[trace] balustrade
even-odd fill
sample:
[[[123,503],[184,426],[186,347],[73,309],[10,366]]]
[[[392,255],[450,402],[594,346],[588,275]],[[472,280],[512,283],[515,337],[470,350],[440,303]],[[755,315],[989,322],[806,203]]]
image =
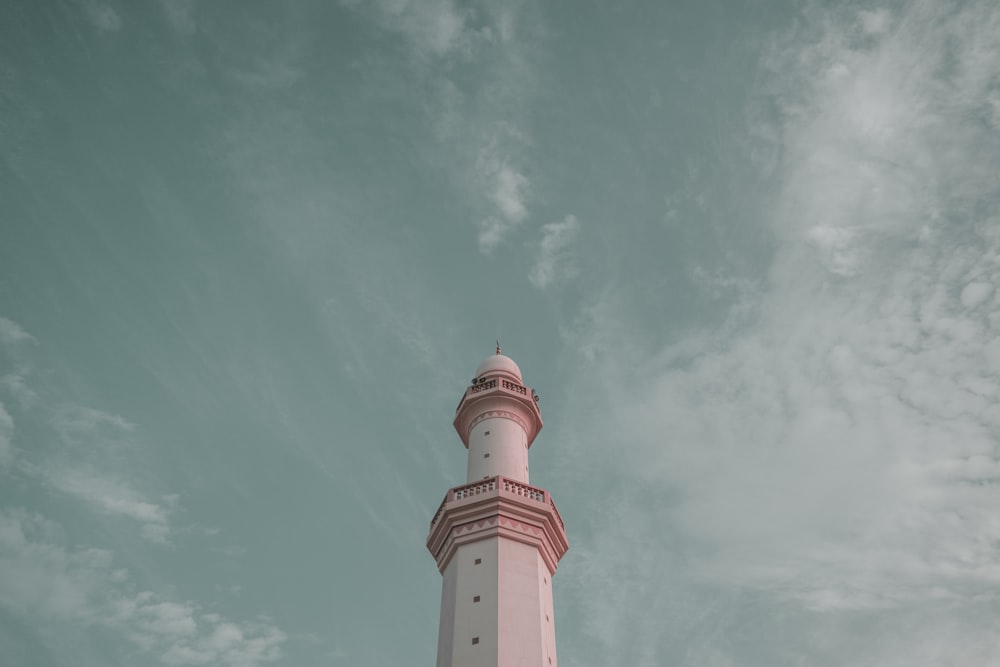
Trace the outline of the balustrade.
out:
[[[497,384],[496,378],[488,381],[472,385],[471,389],[471,393],[475,394],[487,390],[496,388]]]
[[[545,494],[544,490],[529,486],[509,479],[503,478],[503,487],[505,491],[540,502],[545,502]]]
[[[561,527],[565,528],[565,524],[554,503],[545,490],[500,476],[488,479],[454,488],[450,490],[436,512],[431,522],[432,527],[438,522],[448,503],[496,491],[500,488],[505,492],[538,502],[548,504],[552,509]]]
[[[513,382],[507,380],[503,380],[502,383],[503,388],[527,396],[527,391],[526,387]]]
[[[456,488],[452,490],[450,495],[453,500],[460,500],[462,499],[496,490],[497,486],[497,478],[495,477],[490,479]]]

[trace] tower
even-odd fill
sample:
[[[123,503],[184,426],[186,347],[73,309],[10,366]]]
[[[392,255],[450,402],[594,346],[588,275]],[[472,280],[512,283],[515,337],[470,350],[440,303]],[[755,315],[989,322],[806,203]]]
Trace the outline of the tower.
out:
[[[568,547],[564,524],[547,490],[529,485],[528,451],[543,424],[536,393],[524,385],[520,369],[512,359],[502,354],[498,344],[497,352],[481,362],[456,411],[454,425],[468,452],[467,483],[449,490],[431,522],[427,545],[443,577],[437,661],[437,667],[547,667],[557,665],[551,578]]]

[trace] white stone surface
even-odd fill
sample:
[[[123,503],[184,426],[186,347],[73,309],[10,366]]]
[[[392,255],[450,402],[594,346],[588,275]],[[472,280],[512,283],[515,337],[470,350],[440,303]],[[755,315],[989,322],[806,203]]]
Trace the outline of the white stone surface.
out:
[[[548,569],[534,546],[504,538],[492,538],[461,547],[444,572],[443,581],[437,667],[541,667],[557,664],[552,592]],[[483,561],[478,565],[474,564],[477,558]],[[475,637],[480,638],[477,644],[472,643]],[[473,601],[478,594],[480,602]]]
[[[456,413],[455,428],[468,448],[467,486],[452,490],[432,524],[428,547],[436,558],[443,577],[437,667],[550,667],[556,664],[556,651],[551,576],[567,545],[561,520],[546,492],[529,485],[528,449],[543,424],[533,392],[524,386],[519,366],[511,359],[497,353],[482,362]]]
[[[529,484],[529,473],[527,436],[523,428],[513,420],[501,417],[484,419],[473,427],[469,437],[467,482],[471,483],[489,477],[500,475]]]

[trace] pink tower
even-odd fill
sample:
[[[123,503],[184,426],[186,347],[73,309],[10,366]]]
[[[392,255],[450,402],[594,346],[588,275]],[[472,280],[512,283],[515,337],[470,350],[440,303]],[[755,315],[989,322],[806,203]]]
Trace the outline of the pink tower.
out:
[[[557,664],[551,579],[568,547],[564,524],[547,490],[529,485],[528,451],[543,424],[534,391],[524,386],[519,366],[510,358],[502,355],[498,344],[497,351],[480,364],[457,409],[454,425],[468,452],[468,483],[449,490],[431,523],[427,544],[443,577],[437,661],[437,667],[546,667]]]

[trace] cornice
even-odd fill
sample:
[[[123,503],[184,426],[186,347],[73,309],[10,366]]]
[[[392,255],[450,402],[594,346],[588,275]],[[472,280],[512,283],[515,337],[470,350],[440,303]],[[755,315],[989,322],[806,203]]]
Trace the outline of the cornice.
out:
[[[499,476],[485,483],[453,488],[433,520],[427,540],[427,546],[442,573],[460,546],[494,537],[501,537],[531,545],[538,549],[551,574],[555,573],[559,561],[569,548],[563,523],[547,492]],[[463,490],[468,491],[470,488],[487,490],[455,499]]]
[[[521,416],[514,412],[507,410],[489,410],[481,413],[472,420],[467,427],[469,432],[478,424],[486,419],[495,418],[503,418],[511,420],[518,424],[526,433],[529,429],[529,425]]]
[[[468,448],[469,434],[474,424],[485,419],[484,415],[491,413],[513,420],[521,426],[526,433],[529,448],[543,424],[535,393],[521,384],[497,377],[491,377],[485,382],[473,385],[467,389],[457,408],[453,424],[463,443]]]

